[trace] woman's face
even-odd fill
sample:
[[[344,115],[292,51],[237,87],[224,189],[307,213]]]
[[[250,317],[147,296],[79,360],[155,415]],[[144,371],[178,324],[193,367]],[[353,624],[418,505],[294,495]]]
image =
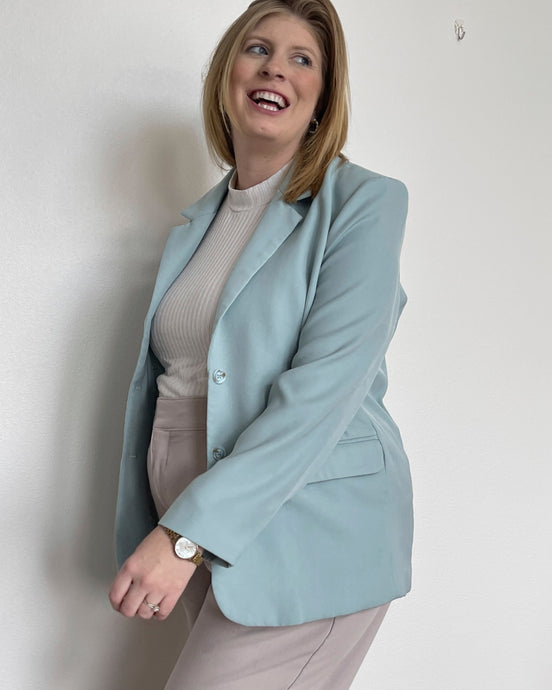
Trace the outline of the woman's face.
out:
[[[241,146],[261,146],[266,151],[266,144],[273,144],[280,154],[287,152],[290,160],[299,147],[309,125],[315,115],[323,84],[321,52],[317,40],[306,22],[296,17],[275,15],[262,19],[246,38],[244,45],[237,57],[231,75],[229,93],[233,143],[237,155]]]

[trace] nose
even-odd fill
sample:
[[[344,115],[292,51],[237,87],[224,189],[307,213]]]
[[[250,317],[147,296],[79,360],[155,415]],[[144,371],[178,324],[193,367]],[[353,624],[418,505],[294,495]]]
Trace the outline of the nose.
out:
[[[279,60],[274,56],[272,56],[264,62],[259,71],[262,76],[269,79],[271,78],[280,79],[284,79],[284,70]]]

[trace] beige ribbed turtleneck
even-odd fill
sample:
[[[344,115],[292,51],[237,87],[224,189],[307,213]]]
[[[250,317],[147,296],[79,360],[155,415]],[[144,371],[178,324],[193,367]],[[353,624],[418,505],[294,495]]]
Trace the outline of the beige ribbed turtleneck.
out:
[[[164,296],[153,319],[151,335],[151,347],[166,371],[157,380],[160,397],[207,396],[207,358],[216,308],[224,286],[237,260],[256,228],[266,208],[274,196],[287,169],[287,165],[270,178],[245,190],[234,189],[236,174],[231,179],[227,195],[216,216],[198,248],[185,268]]]

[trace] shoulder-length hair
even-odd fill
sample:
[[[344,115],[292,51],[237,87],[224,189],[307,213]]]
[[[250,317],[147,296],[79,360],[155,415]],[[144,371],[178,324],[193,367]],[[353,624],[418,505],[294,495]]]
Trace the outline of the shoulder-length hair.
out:
[[[309,190],[314,197],[318,193],[330,162],[337,156],[346,159],[341,150],[347,138],[350,99],[347,54],[342,26],[336,11],[329,0],[254,0],[243,14],[236,19],[223,35],[213,53],[203,87],[203,117],[207,143],[211,154],[218,164],[232,166],[236,164],[231,134],[230,123],[225,106],[229,101],[229,91],[231,75],[236,58],[242,49],[247,36],[260,21],[270,15],[285,14],[295,16],[306,22],[317,39],[322,55],[323,88],[316,115],[319,125],[315,133],[307,132],[300,147],[295,156],[293,170],[283,198],[289,202],[296,201],[300,195]]]

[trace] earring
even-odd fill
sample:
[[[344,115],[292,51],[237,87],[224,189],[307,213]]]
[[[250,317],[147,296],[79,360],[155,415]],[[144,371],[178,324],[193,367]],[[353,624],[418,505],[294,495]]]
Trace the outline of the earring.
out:
[[[319,125],[319,122],[315,116],[312,121],[311,119],[310,125],[308,131],[308,133],[312,135],[315,134],[318,129]]]

